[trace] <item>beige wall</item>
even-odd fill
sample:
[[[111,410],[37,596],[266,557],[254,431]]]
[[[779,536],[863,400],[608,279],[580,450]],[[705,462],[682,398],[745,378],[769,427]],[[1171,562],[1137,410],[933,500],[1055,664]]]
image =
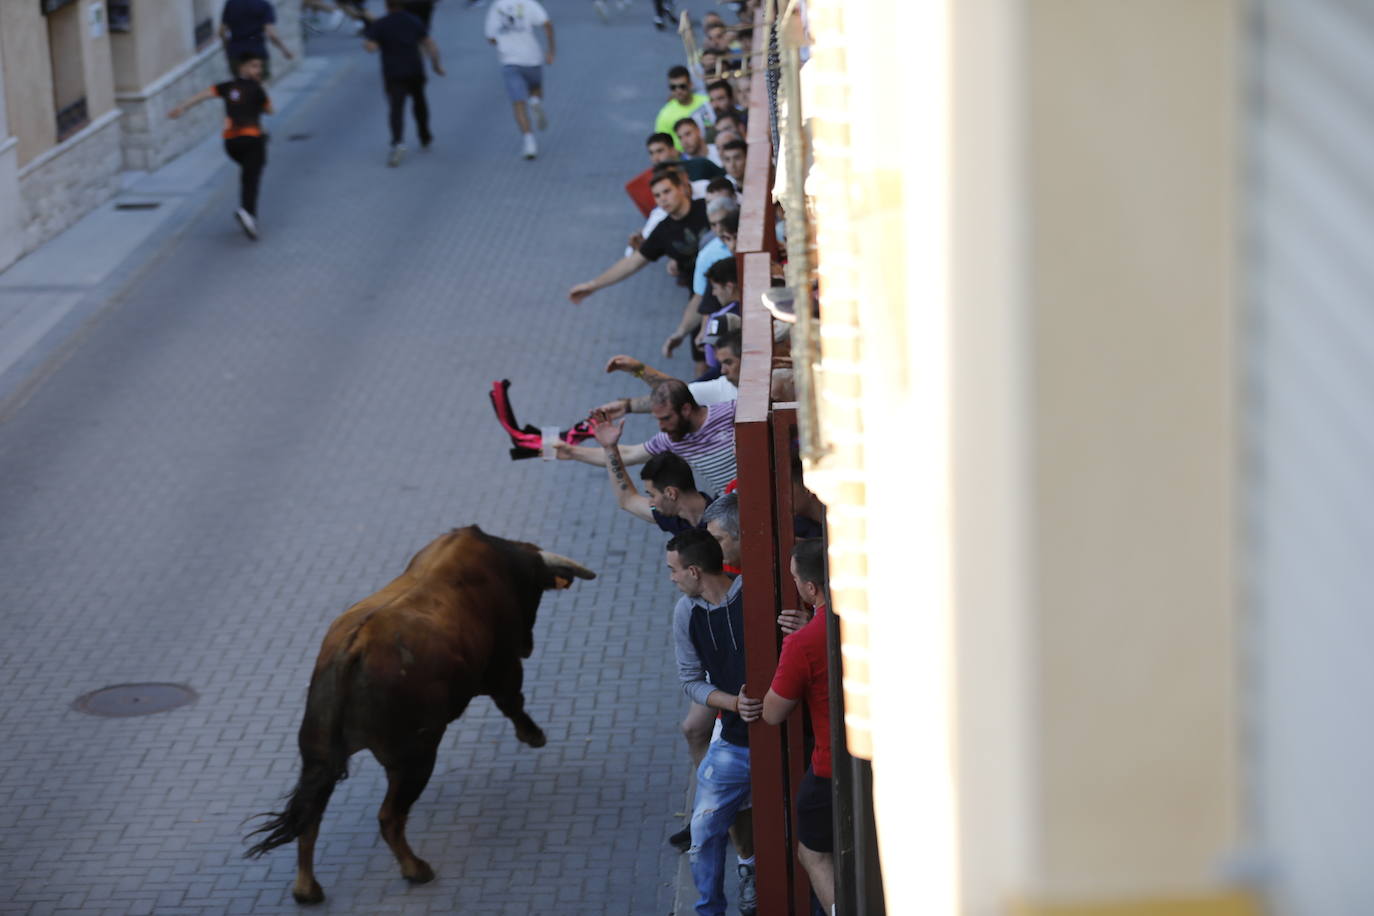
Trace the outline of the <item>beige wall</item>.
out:
[[[82,3],[78,2],[64,6],[48,15],[46,20],[50,57],[53,67],[53,96],[51,100],[54,108],[59,110],[76,101],[87,96],[86,87],[84,25],[83,15],[85,11]],[[87,99],[88,108],[91,102]]]
[[[54,144],[55,134],[52,75],[46,24],[38,3],[0,3],[0,64],[5,68],[5,87],[10,133],[18,138],[18,163],[20,167]]]
[[[115,107],[115,91],[112,78],[113,64],[110,42],[111,38],[106,21],[99,37],[92,37],[89,14],[92,4],[91,0],[81,0],[76,6],[80,9],[83,62],[90,119],[94,121]]]
[[[21,204],[17,172],[17,138],[13,137],[9,128],[5,90],[6,80],[4,70],[3,44],[0,44],[0,271],[11,263],[20,255],[20,226]],[[4,22],[0,22],[1,30]]]
[[[1236,0],[1029,0],[1029,191],[1033,475],[1032,538],[1040,749],[1037,794],[1042,889],[1073,894],[1154,891],[1206,885],[1237,836],[1237,708],[1234,694],[1236,390],[1235,323],[1237,28]]]
[[[138,93],[161,76],[184,62],[194,51],[192,46],[194,26],[191,0],[134,0],[131,15],[132,31],[111,35],[114,58],[115,88],[119,93]]]
[[[0,64],[5,70],[5,90],[11,133],[18,138],[18,162],[21,167],[56,144],[55,113],[58,107],[85,96],[89,118],[93,121],[114,108],[114,89],[111,79],[110,38],[107,27],[99,37],[92,37],[89,23],[90,1],[82,0],[44,17],[38,3],[0,3]],[[54,74],[52,49],[60,51],[61,65]]]

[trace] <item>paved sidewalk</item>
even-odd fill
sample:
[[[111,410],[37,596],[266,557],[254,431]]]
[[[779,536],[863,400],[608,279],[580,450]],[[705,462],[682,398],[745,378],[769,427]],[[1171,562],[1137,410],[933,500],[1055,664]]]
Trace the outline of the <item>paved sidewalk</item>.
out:
[[[53,239],[0,273],[0,417],[6,403],[41,379],[40,369],[76,337],[82,325],[119,295],[204,207],[208,196],[218,193],[226,175],[235,173],[218,136],[211,134],[189,151],[153,173],[125,172],[121,192]],[[358,62],[342,56],[307,58],[270,89],[278,114],[270,119],[272,128],[289,138],[289,126],[313,97],[325,90]]]
[[[550,736],[547,748],[528,750],[489,701],[479,699],[447,733],[433,779],[413,812],[409,838],[439,873],[432,885],[406,886],[375,828],[384,779],[372,758],[360,754],[330,803],[316,858],[330,913],[669,913],[680,856],[663,842],[679,825],[688,764],[677,726],[686,705],[675,680],[669,623],[674,591],[662,570],[663,536],[615,509],[600,468],[509,459],[485,395],[493,380],[508,376],[521,421],[566,423],[640,383],[599,371],[607,355],[625,351],[651,359],[680,311],[681,295],[656,266],[574,308],[563,293],[613,260],[639,219],[619,187],[645,164],[642,146],[681,44],[634,16],[601,23],[589,3],[554,7],[560,60],[548,73],[551,121],[538,160],[524,163],[493,55],[480,36],[480,11],[449,0],[435,18],[449,78],[430,81],[436,148],[389,170],[377,65],[343,35],[315,41],[295,99],[277,120],[263,191],[260,243],[245,239],[230,218],[235,181],[214,140],[127,190],[124,200],[160,197],[160,209],[102,212],[0,276],[0,336],[6,343],[0,423],[0,609],[7,631],[0,682],[0,913],[292,913],[293,849],[243,861],[243,819],[274,806],[296,779],[295,736],[312,659],[329,619],[397,574],[412,553],[439,532],[468,522],[578,558],[602,577],[545,597],[525,678],[530,712]],[[200,695],[193,705],[153,716],[101,720],[74,711],[72,700],[102,686],[151,681],[188,684]],[[637,417],[627,439],[648,437],[652,423]]]

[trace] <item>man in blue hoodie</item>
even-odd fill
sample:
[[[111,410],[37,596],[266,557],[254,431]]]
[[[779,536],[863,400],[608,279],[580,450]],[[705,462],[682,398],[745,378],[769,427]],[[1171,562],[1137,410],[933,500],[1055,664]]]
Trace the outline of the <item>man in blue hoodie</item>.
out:
[[[727,833],[736,813],[750,802],[748,725],[761,716],[762,700],[750,698],[745,693],[742,578],[733,579],[724,572],[722,548],[713,536],[700,528],[678,533],[665,547],[670,578],[684,596],[675,607],[673,627],[680,679],[689,698],[721,712],[720,737],[711,743],[697,771],[697,786],[691,821],[691,872],[700,897],[695,910],[701,916],[724,916],[726,902],[723,887]],[[742,914],[754,912],[753,860],[740,859],[741,890],[739,903]]]

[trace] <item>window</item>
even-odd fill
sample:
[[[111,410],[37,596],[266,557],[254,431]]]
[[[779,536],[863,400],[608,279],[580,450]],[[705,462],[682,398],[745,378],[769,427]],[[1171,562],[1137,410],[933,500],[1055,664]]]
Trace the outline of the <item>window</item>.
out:
[[[107,17],[110,33],[127,33],[131,31],[131,14],[132,0],[107,0]]]
[[[44,0],[44,8],[47,15],[48,34],[52,72],[57,141],[60,142],[80,130],[89,122],[83,61],[84,51],[80,5],[52,0]]]
[[[212,42],[215,36],[215,9],[216,3],[212,0],[193,0],[192,4],[194,27],[193,41],[194,47],[198,50],[202,49]]]

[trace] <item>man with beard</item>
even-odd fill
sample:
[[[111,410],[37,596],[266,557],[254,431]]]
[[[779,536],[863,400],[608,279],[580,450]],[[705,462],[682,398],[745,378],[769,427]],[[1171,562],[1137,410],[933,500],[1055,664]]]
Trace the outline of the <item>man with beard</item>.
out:
[[[620,447],[621,460],[626,466],[644,463],[653,455],[671,451],[686,460],[692,467],[697,480],[704,484],[702,493],[720,494],[736,476],[734,425],[736,401],[730,400],[704,407],[698,404],[683,381],[670,378],[658,385],[650,395],[650,412],[658,423],[660,433],[642,444]],[[559,460],[574,460],[605,468],[606,454],[603,449],[559,443],[555,448]]]

